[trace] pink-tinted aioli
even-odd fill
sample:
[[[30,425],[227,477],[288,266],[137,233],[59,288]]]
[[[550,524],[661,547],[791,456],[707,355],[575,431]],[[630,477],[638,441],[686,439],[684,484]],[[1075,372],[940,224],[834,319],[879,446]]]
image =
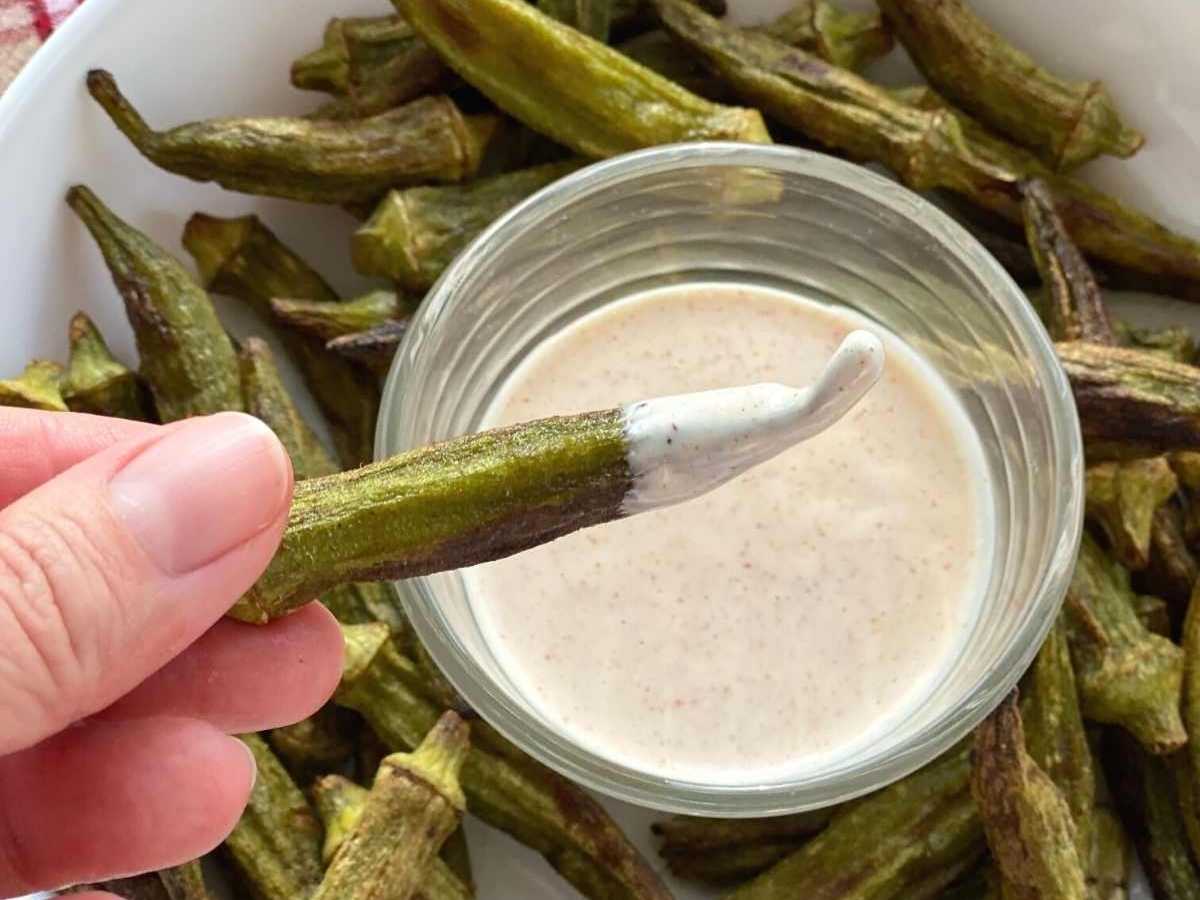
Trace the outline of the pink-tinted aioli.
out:
[[[528,703],[574,740],[617,762],[668,777],[712,783],[745,783],[797,772],[848,752],[919,702],[950,662],[975,612],[987,566],[989,504],[980,448],[964,414],[937,375],[897,338],[877,330],[888,355],[883,377],[861,403],[832,428],[698,499],[577,533],[535,550],[465,571],[468,591],[493,651]],[[689,284],[630,298],[585,317],[539,346],[504,385],[484,424],[489,426],[616,405],[643,398],[767,381],[801,385],[814,381],[841,340],[865,320],[797,297],[752,287]]]

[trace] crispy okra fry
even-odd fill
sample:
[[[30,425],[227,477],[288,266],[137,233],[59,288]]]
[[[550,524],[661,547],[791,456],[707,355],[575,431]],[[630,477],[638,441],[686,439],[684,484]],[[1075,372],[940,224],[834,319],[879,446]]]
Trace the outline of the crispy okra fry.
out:
[[[206,885],[200,861],[195,860],[190,862],[159,871],[158,874],[165,888],[170,900],[209,900],[210,895]]]
[[[1200,368],[1172,362],[1156,354],[1130,348],[1112,347],[1084,342],[1062,342],[1056,344],[1056,350],[1072,388],[1085,440],[1131,444],[1149,451],[1143,455],[1164,451],[1200,448]]]
[[[356,231],[351,243],[351,254],[356,269],[363,274],[390,278],[412,292],[423,292],[430,288],[456,255],[502,214],[534,193],[584,165],[584,160],[572,159],[503,174],[462,185],[391,191],[379,204],[369,220]]]
[[[497,734],[475,722],[476,738],[462,770],[462,784],[471,812],[542,854],[548,862],[592,900],[669,900],[670,894],[650,867],[598,803],[581,788],[523,754]],[[439,707],[422,696],[423,676],[388,637],[387,627],[377,624],[345,628],[346,648],[343,678],[335,699],[363,714],[378,735],[395,750],[415,747],[437,718]]]
[[[1170,641],[1148,632],[1134,613],[1128,572],[1085,534],[1065,605],[1072,656],[1083,715],[1092,721],[1123,726],[1154,754],[1167,754],[1179,749],[1187,741],[1179,711],[1183,674],[1183,652]]]
[[[1091,257],[1152,278],[1170,291],[1200,298],[1200,243],[1172,232],[1137,211],[1076,180],[1056,175],[1032,154],[988,133],[981,125],[952,108],[929,90],[891,92],[799,49],[724,24],[677,0],[654,0],[666,27],[746,100],[788,126],[858,160],[884,163],[912,189],[947,188],[1014,222],[1022,221],[1016,182],[1033,177],[1045,178],[1054,190],[1058,211],[1074,241]]]
[[[357,73],[352,65],[353,78],[345,95],[332,98],[309,114],[308,118],[332,120],[361,119],[377,115],[415,100],[425,94],[438,93],[453,86],[456,79],[433,50],[421,40],[414,37],[408,48],[385,62],[373,66]]]
[[[1133,741],[1116,729],[1109,729],[1104,738],[1104,764],[1122,819],[1127,827],[1156,897],[1165,900],[1198,900],[1200,896],[1200,878],[1192,859],[1167,760],[1147,754]]]
[[[386,375],[390,368],[396,353],[408,330],[409,318],[389,320],[363,332],[347,334],[328,341],[325,347],[331,352],[362,365],[380,375]]]
[[[788,900],[819,897],[823,900],[865,900],[869,898],[902,897],[934,875],[947,879],[939,887],[945,887],[957,876],[961,867],[971,864],[983,850],[983,832],[968,786],[969,764],[967,750],[960,746],[918,772],[836,813],[826,830],[749,883],[727,895],[728,900]]]
[[[1015,691],[976,728],[972,759],[971,786],[991,851],[1002,878],[1002,895],[1013,900],[1086,900],[1084,861],[1080,856],[1079,839],[1071,808],[1057,786],[1026,751],[1024,731]]]
[[[444,842],[458,826],[467,805],[459,781],[459,773],[470,749],[468,726],[452,711],[444,714],[412,753],[393,753],[383,760],[353,828],[345,835],[314,895],[314,900],[409,900],[418,890]]]
[[[359,822],[369,790],[339,775],[326,775],[316,781],[312,789],[314,805],[325,829],[323,855],[327,864]],[[415,896],[427,900],[467,900],[473,893],[443,860],[434,858]],[[454,834],[461,834],[461,827]],[[443,844],[443,855],[447,845]]]
[[[112,75],[95,69],[87,76],[88,91],[141,153],[158,167],[199,182],[213,181],[230,190],[318,203],[350,203],[372,200],[391,187],[410,184],[459,181],[474,176],[495,123],[494,117],[465,118],[447,96],[423,97],[404,106],[365,119],[337,121],[290,117],[232,118],[191,123],[155,132],[120,92]]]
[[[114,358],[97,327],[85,313],[77,312],[70,321],[69,332],[70,353],[67,367],[60,384],[63,399],[69,410],[141,421],[153,421],[155,417],[152,399],[144,382],[131,370]]]
[[[65,370],[59,363],[46,360],[33,360],[25,368],[20,375],[14,378],[0,380],[0,405],[48,411],[67,411],[68,407],[61,392],[61,384]]]
[[[361,332],[407,315],[411,307],[395,291],[376,290],[344,302],[303,299],[275,298],[270,301],[270,308],[275,318],[288,327],[326,341],[348,334]]]
[[[1052,168],[1064,172],[1102,154],[1129,157],[1141,148],[1145,139],[1139,132],[1123,122],[1109,94],[1099,81],[1073,82],[1054,75],[999,35],[969,7],[965,0],[879,0],[887,21],[918,67],[932,85],[985,124],[1034,151]]]
[[[548,17],[523,0],[394,0],[394,5],[453,69],[506,113],[585,157],[603,158],[659,144],[701,140],[733,140],[767,143],[771,140],[758,110],[721,106],[702,99],[595,40]]]
[[[328,703],[311,716],[294,724],[273,729],[266,736],[271,748],[298,784],[307,784],[319,773],[339,769],[353,754],[360,721],[349,711]]]
[[[340,300],[322,276],[276,237],[256,216],[223,218],[197,213],[190,218],[183,233],[183,244],[195,260],[203,284],[211,290],[243,301],[265,318],[271,319],[270,302],[275,296],[333,302]],[[284,327],[279,333],[330,427],[339,460],[344,467],[357,466],[373,458],[375,424],[379,401],[379,387],[371,374],[327,352],[321,340]]]
[[[377,77],[383,70],[398,75],[394,67],[396,60],[407,56],[420,47],[445,74],[445,69],[401,16],[394,14],[385,16],[334,18],[328,22],[324,34],[322,47],[296,59],[291,66],[291,82],[295,87],[345,96]],[[419,90],[407,99],[418,96],[424,90]]]
[[[124,301],[127,315],[134,332],[141,361],[140,370],[152,393],[158,414],[162,422],[242,408],[235,350],[206,293],[177,260],[143,234],[122,221],[86,187],[77,186],[68,191],[67,202],[91,232]]]
[[[1183,514],[1177,502],[1164,504],[1155,512],[1151,532],[1150,564],[1139,576],[1141,586],[1170,604],[1172,621],[1180,619],[1189,602],[1193,587],[1200,576],[1200,566],[1188,546],[1184,531]],[[1173,629],[1169,626],[1164,633],[1171,634]]]
[[[1056,341],[1084,340],[1100,344],[1116,343],[1113,325],[1101,295],[1098,283],[1082,254],[1071,238],[1057,211],[1054,192],[1043,179],[1031,179],[1021,183],[1022,205],[1027,242],[1048,295],[1051,320],[1049,330]]]
[[[1101,526],[1107,538],[1111,552],[1123,565],[1132,570],[1144,569],[1150,561],[1152,527],[1157,510],[1173,496],[1178,486],[1176,477],[1165,457],[1159,456],[1146,459],[1101,463],[1088,467],[1085,477],[1086,513]]]
[[[1080,708],[1065,621],[1061,614],[1043,644],[1030,670],[1021,714],[1024,723],[1025,745],[1030,757],[1058,789],[1066,803],[1075,827],[1078,860],[1085,861],[1090,858],[1095,800],[1096,774]]]
[[[295,900],[309,895],[321,880],[322,872],[321,846],[322,832],[320,823],[304,796],[262,738],[256,735],[245,735],[240,738],[252,752],[257,766],[257,774],[247,807],[237,825],[224,843],[242,879],[259,900]]]
[[[863,13],[846,11],[826,0],[798,0],[789,10],[767,25],[757,29],[782,42],[808,50],[836,65],[853,70],[859,69],[868,63],[887,54],[893,48],[893,38],[878,12]]]

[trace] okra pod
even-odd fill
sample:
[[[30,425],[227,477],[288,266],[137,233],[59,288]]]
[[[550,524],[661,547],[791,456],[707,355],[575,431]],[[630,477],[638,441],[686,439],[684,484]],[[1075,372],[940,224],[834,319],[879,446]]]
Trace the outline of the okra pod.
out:
[[[585,161],[575,159],[530,168],[481,180],[464,185],[410,189],[390,192],[376,208],[370,219],[356,231],[351,243],[351,254],[356,269],[363,274],[390,278],[412,292],[423,292],[430,288],[456,255],[502,214],[537,191],[581,167]]]
[[[1043,179],[1032,179],[1021,183],[1022,205],[1027,241],[1048,296],[1051,321],[1049,329],[1053,339],[1060,341],[1084,340],[1099,344],[1115,344],[1115,333],[1097,281],[1082,254],[1069,235],[1058,213],[1053,191]]]
[[[670,893],[600,805],[586,791],[525,755],[494,733],[475,741],[462,768],[462,785],[472,813],[537,851],[591,900],[669,900]],[[412,687],[422,679],[419,672],[388,637],[387,627],[377,624],[345,628],[346,648],[343,678],[335,699],[363,714],[378,735],[395,750],[415,747],[439,716],[439,708]]]
[[[345,95],[331,99],[309,114],[308,118],[330,120],[361,119],[375,116],[413,101],[425,94],[435,93],[450,86],[453,81],[450,71],[431,48],[422,41],[415,39],[408,48],[391,59],[355,76]],[[477,124],[491,124],[491,119],[478,119]]]
[[[296,59],[291,66],[291,82],[297,88],[343,95],[373,77],[375,73],[423,43],[401,17],[393,14],[388,16],[333,18],[328,22],[324,32],[322,47]]]
[[[1095,799],[1096,774],[1080,708],[1076,681],[1071,660],[1066,624],[1061,615],[1044,642],[1027,677],[1026,702],[1021,712],[1025,727],[1025,745],[1032,760],[1050,779],[1065,800],[1075,827],[1077,855],[1082,862],[1090,859]]]
[[[158,874],[165,888],[170,900],[209,900],[210,895],[206,885],[200,861],[195,860],[171,868],[160,870]]]
[[[1134,570],[1144,569],[1149,563],[1151,548],[1151,533],[1156,511],[1176,492],[1178,484],[1176,477],[1165,457],[1159,456],[1146,459],[1101,463],[1088,467],[1085,477],[1086,513],[1102,527],[1114,556],[1127,568]]]
[[[1099,81],[1075,82],[1062,79],[1036,64],[1027,54],[1007,42],[961,0],[879,0],[887,22],[930,84],[985,124],[1036,152],[1048,166],[1059,171],[1069,170],[1101,154],[1130,157],[1144,144],[1144,136],[1123,122],[1109,94]]]
[[[61,392],[61,384],[65,369],[56,362],[45,360],[33,360],[25,368],[20,375],[14,378],[0,380],[0,405],[50,411],[67,411],[67,406]]]
[[[255,215],[228,219],[197,213],[190,218],[183,233],[183,244],[195,260],[203,284],[211,290],[241,300],[267,319],[271,319],[270,300],[278,296],[334,303],[340,299],[323,277],[278,239]],[[279,331],[287,350],[297,364],[308,387],[329,424],[339,459],[344,467],[360,465],[373,457],[375,423],[379,401],[379,387],[371,374],[327,352],[320,340],[284,327]]]
[[[1183,652],[1170,641],[1148,632],[1134,613],[1128,572],[1085,534],[1065,605],[1071,650],[1083,715],[1092,721],[1123,726],[1154,754],[1167,754],[1179,749],[1187,740],[1179,710],[1183,678]]]
[[[893,46],[893,38],[878,12],[865,13],[849,12],[826,0],[798,0],[789,10],[759,30],[784,43],[805,49],[840,67],[855,70],[890,52]]]
[[[1179,363],[1194,365],[1197,360],[1197,349],[1195,341],[1189,329],[1183,326],[1156,328],[1141,328],[1119,320],[1113,323],[1117,344],[1158,354],[1169,360]]]
[[[1099,807],[1095,812],[1093,840],[1088,875],[1088,884],[1090,895],[1095,900],[1123,900],[1127,899],[1132,857],[1132,847],[1121,821],[1110,807]]]
[[[879,162],[891,168],[911,189],[947,188],[1014,222],[1022,221],[1016,182],[1038,176],[1053,187],[1058,211],[1073,239],[1087,255],[1150,279],[1167,290],[1200,299],[1200,243],[1174,233],[1143,214],[1074,179],[1058,176],[1029,152],[992,135],[929,90],[890,92],[798,48],[790,48],[768,36],[735,29],[677,0],[654,0],[666,27],[742,97],[786,125],[860,161]]]
[[[1160,597],[1144,594],[1135,594],[1132,600],[1133,610],[1146,630],[1163,637],[1170,638],[1172,633],[1172,625],[1170,608],[1165,600]]]
[[[328,775],[316,780],[312,789],[315,806],[325,828],[324,859],[328,864],[349,835],[359,823],[369,790],[339,775]],[[443,860],[434,858],[415,896],[427,900],[467,900],[471,895],[471,891]],[[443,846],[443,855],[449,840]],[[461,834],[461,827],[454,834]]]
[[[127,315],[134,332],[141,361],[141,373],[151,390],[158,415],[163,422],[242,408],[235,350],[206,293],[178,261],[150,239],[121,220],[86,187],[77,186],[68,191],[67,202],[91,232],[124,301]]]
[[[611,48],[547,16],[522,0],[394,0],[394,5],[453,69],[500,108],[520,121],[584,156],[603,158],[659,144],[701,140],[731,140],[766,143],[771,140],[758,110],[719,106],[694,95]]]
[[[802,840],[790,841],[768,841],[727,846],[707,851],[669,850],[665,848],[659,852],[674,877],[717,887],[733,887],[754,878],[797,850],[803,844]]]
[[[470,748],[468,726],[455,714],[447,711],[412,753],[394,753],[384,759],[361,809],[358,822],[342,840],[314,896],[316,900],[408,900],[416,893],[445,839],[459,826],[466,804],[458,776]]]
[[[1112,730],[1105,735],[1104,762],[1118,807],[1131,836],[1156,897],[1165,900],[1197,900],[1200,896],[1200,877],[1193,862],[1167,761],[1147,754],[1134,742],[1118,731]]]
[[[1131,444],[1144,451],[1142,455],[1165,451],[1200,448],[1200,368],[1172,362],[1147,351],[1079,342],[1056,343],[1057,354],[1071,385],[1085,440]]]
[[[247,807],[237,825],[224,844],[242,878],[259,900],[293,900],[310,895],[322,878],[321,844],[322,834],[320,823],[300,790],[264,741],[256,735],[245,735],[240,738],[252,752],[257,766],[257,776]]]
[[[538,0],[537,5],[542,12],[554,19],[567,25],[600,42],[607,43],[613,16],[615,0]]]
[[[190,123],[164,131],[154,131],[119,91],[114,78],[104,70],[92,70],[87,77],[88,91],[143,156],[162,169],[200,182],[213,181],[229,190],[317,203],[350,203],[372,200],[393,186],[418,183],[460,181],[474,175],[496,121],[488,116],[473,120],[463,116],[453,102],[444,96],[420,98],[404,106],[363,119],[338,121],[290,117],[231,118]]]
[[[387,374],[397,351],[407,332],[409,323],[408,318],[389,320],[366,331],[344,335],[330,340],[325,344],[328,350],[355,362],[382,376]]]
[[[1015,900],[1086,900],[1084,861],[1079,852],[1077,828],[1069,805],[1057,786],[1026,751],[1023,727],[1015,691],[976,728],[972,760],[971,786],[991,851],[1001,876],[1003,896]]]
[[[717,819],[693,816],[677,815],[652,824],[652,833],[662,839],[662,850],[695,853],[724,849],[734,846],[772,841],[797,842],[815,835],[827,826],[835,811],[834,806],[821,809],[775,817],[740,819]]]
[[[77,312],[70,321],[69,332],[70,355],[67,368],[60,384],[62,396],[68,408],[73,411],[144,421],[154,421],[153,403],[145,383],[132,371],[114,358],[97,327],[85,313]]]
[[[288,327],[326,341],[348,334],[362,332],[407,315],[410,307],[395,291],[376,290],[343,302],[301,299],[275,298],[270,301],[271,310],[275,318]]]
[[[1181,639],[1184,656],[1184,676],[1181,707],[1184,725],[1189,738],[1187,746],[1181,754],[1178,763],[1184,771],[1179,788],[1184,807],[1189,810],[1192,827],[1188,830],[1193,851],[1200,859],[1200,828],[1196,821],[1200,813],[1200,603],[1197,599],[1200,591],[1194,591],[1184,619]]]
[[[823,900],[862,900],[910,896],[909,891],[932,877],[943,879],[937,888],[944,888],[957,876],[960,868],[971,864],[981,853],[984,841],[982,829],[968,786],[969,766],[967,750],[959,747],[932,764],[834,815],[828,827],[798,850],[744,886],[727,895],[727,900],[790,900],[803,897],[819,897]]]

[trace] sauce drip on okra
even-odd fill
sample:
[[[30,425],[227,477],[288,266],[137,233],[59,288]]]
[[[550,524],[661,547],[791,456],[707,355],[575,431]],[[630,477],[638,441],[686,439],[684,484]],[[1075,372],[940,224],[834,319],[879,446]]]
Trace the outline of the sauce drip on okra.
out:
[[[899,339],[868,325],[881,338],[888,360],[882,378],[844,418],[823,432],[697,499],[576,533],[519,555],[464,571],[468,592],[496,659],[532,706],[554,726],[598,754],[646,772],[713,783],[743,783],[807,768],[848,752],[921,702],[951,662],[976,609],[988,567],[990,504],[981,448],[956,400],[937,374]],[[711,284],[666,288],[623,300],[580,319],[536,348],[503,385],[483,424],[488,427],[624,403],[638,397],[664,396],[758,382],[815,384],[841,341],[867,322],[853,314],[765,288]]]

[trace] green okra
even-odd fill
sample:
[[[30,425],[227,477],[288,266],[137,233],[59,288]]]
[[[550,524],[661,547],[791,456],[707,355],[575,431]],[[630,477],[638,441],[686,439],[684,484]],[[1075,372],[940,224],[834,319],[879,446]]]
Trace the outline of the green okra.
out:
[[[1118,731],[1112,730],[1105,735],[1104,761],[1120,814],[1128,829],[1156,898],[1167,900],[1197,900],[1200,896],[1200,877],[1192,860],[1188,839],[1178,805],[1168,761],[1145,753],[1136,743]]]
[[[1152,281],[1168,292],[1200,297],[1200,243],[1172,232],[1150,218],[1079,181],[1057,175],[1030,153],[988,133],[978,122],[955,110],[929,90],[891,92],[799,49],[724,24],[676,0],[655,0],[665,27],[695,52],[703,63],[723,78],[741,97],[788,126],[858,160],[883,163],[913,190],[946,188],[1013,222],[1022,221],[1016,183],[1035,176],[1045,179],[1054,190],[1058,211],[1074,241],[1090,256]]]
[[[335,97],[319,106],[307,118],[329,120],[362,119],[377,115],[415,100],[425,94],[436,93],[451,86],[454,80],[449,70],[433,50],[422,41],[414,37],[407,48],[390,59],[366,68],[359,74],[353,74],[350,86],[344,96]],[[352,74],[356,70],[352,63]]]
[[[572,159],[499,175],[464,185],[393,190],[381,201],[368,221],[356,231],[351,243],[351,254],[356,269],[363,274],[390,278],[412,292],[423,292],[430,288],[448,265],[469,243],[502,214],[534,193],[584,165],[584,160]]]
[[[1034,151],[1054,170],[1069,170],[1101,154],[1130,157],[1144,144],[1144,136],[1124,122],[1100,81],[1075,82],[1062,79],[1036,64],[1026,53],[1014,47],[971,10],[965,0],[879,0],[887,21],[918,67],[932,85],[985,124]]]
[[[198,213],[190,218],[183,233],[183,244],[195,260],[203,284],[211,290],[241,300],[265,318],[271,318],[270,301],[277,296],[335,303],[339,298],[323,277],[277,238],[256,216],[221,218]],[[379,392],[377,381],[369,373],[325,351],[322,340],[286,328],[279,331],[286,347],[298,366],[306,384],[328,422],[342,466],[355,466],[372,459]]]
[[[652,825],[652,833],[661,839],[663,851],[705,852],[741,845],[772,841],[786,842],[803,840],[816,834],[826,827],[836,810],[835,806],[776,817],[738,819],[718,819],[685,815],[676,815]]]
[[[1096,900],[1123,900],[1127,898],[1132,859],[1132,847],[1121,821],[1110,807],[1098,807],[1095,812],[1093,840],[1088,870],[1088,886],[1090,896]]]
[[[71,411],[103,415],[140,421],[153,421],[155,417],[152,399],[144,382],[132,371],[114,358],[97,327],[85,313],[77,312],[71,319],[69,329],[70,354],[67,368],[60,383],[62,398]]]
[[[789,10],[760,30],[779,41],[808,50],[829,62],[847,69],[856,70],[890,52],[893,46],[893,38],[878,12],[862,13],[846,11],[826,0],[798,0]]]
[[[966,749],[959,747],[917,772],[835,814],[827,828],[809,842],[746,885],[727,895],[728,900],[791,900],[802,896],[827,900],[869,900],[908,897],[910,889],[933,877],[947,877],[940,887],[948,886],[963,865],[970,865],[983,849],[983,831],[967,784],[970,766]]]
[[[121,220],[86,187],[77,185],[68,192],[67,202],[91,232],[124,301],[127,316],[134,332],[141,361],[140,371],[152,393],[158,416],[164,422],[242,408],[234,347],[205,292],[179,262],[150,239]]]
[[[1169,361],[1156,354],[1129,348],[1107,346],[1078,341],[1057,343],[1056,350],[1073,392],[1084,438],[1088,441],[1132,444],[1150,455],[1157,452],[1200,448],[1200,368]]]
[[[312,790],[315,807],[325,829],[323,855],[327,865],[359,822],[369,790],[340,775],[327,775],[315,781]],[[471,891],[444,860],[434,858],[415,896],[428,900],[465,900],[471,896]],[[450,840],[446,842],[443,846],[443,855]],[[453,834],[461,834],[461,827]]]
[[[463,766],[461,781],[472,813],[542,854],[552,866],[592,900],[669,900],[670,895],[655,873],[593,797],[578,786],[535,761],[478,722],[473,725],[478,735]],[[344,628],[346,647],[343,678],[335,699],[363,714],[377,734],[395,750],[415,747],[439,716],[439,707],[413,688],[423,677],[389,638],[386,626],[376,624]]]
[[[1114,330],[1097,281],[1079,249],[1071,238],[1057,211],[1054,193],[1044,180],[1032,179],[1021,183],[1022,207],[1027,241],[1048,296],[1050,314],[1049,331],[1054,339],[1060,341],[1082,340],[1100,344],[1116,343]]]
[[[1084,858],[1080,854],[1076,823],[1064,795],[1026,750],[1023,725],[1014,692],[976,728],[972,759],[971,788],[992,854],[1002,879],[1002,896],[1016,900],[1086,900]]]
[[[465,118],[447,96],[423,97],[398,108],[363,119],[338,121],[290,117],[230,118],[191,123],[155,132],[120,92],[111,74],[95,69],[87,76],[88,91],[137,149],[158,167],[196,181],[214,182],[230,190],[318,203],[350,203],[372,200],[390,188],[407,184],[460,181],[474,176],[495,122],[494,117]]]
[[[444,714],[412,753],[394,753],[385,758],[361,807],[357,824],[345,835],[315,893],[313,900],[407,900],[416,894],[434,862],[442,844],[460,824],[466,805],[458,777],[470,747],[468,726],[452,711]]]
[[[1098,523],[1106,535],[1111,552],[1127,569],[1142,570],[1150,563],[1151,535],[1156,511],[1174,495],[1178,485],[1176,477],[1166,458],[1160,456],[1145,459],[1101,463],[1088,467],[1085,477],[1086,513]]]
[[[1189,328],[1182,326],[1177,326],[1158,328],[1141,328],[1119,320],[1113,323],[1117,344],[1156,353],[1171,361],[1192,365],[1197,362],[1197,346]]]
[[[671,873],[677,878],[717,887],[732,887],[750,880],[768,870],[774,865],[797,850],[804,841],[769,841],[735,845],[702,852],[668,850],[664,848],[659,852]]]
[[[1189,828],[1189,836],[1194,854],[1200,859],[1200,829],[1196,822],[1200,809],[1200,600],[1200,591],[1194,591],[1184,619],[1181,639],[1184,656],[1184,674],[1181,706],[1183,721],[1189,740],[1178,761],[1183,773],[1179,786],[1183,807],[1189,811],[1188,823],[1194,827]]]
[[[271,748],[297,784],[307,784],[316,774],[337,769],[353,755],[360,723],[350,711],[328,703],[311,716],[293,724],[272,729],[266,736]]]
[[[1183,681],[1184,654],[1175,644],[1146,630],[1134,612],[1128,572],[1085,534],[1065,605],[1071,651],[1083,715],[1092,721],[1123,726],[1154,754],[1167,754],[1179,749],[1187,740],[1179,710]]]
[[[377,71],[422,42],[400,16],[394,14],[374,17],[336,17],[328,22],[324,31],[322,47],[296,59],[291,66],[291,83],[297,88],[336,94],[346,94],[369,78]]]
[[[658,23],[657,15],[653,8],[651,0],[614,0],[611,31],[623,39],[656,28]],[[713,15],[724,16],[727,12],[727,0],[689,0]]]
[[[410,307],[395,291],[376,290],[344,302],[302,299],[276,298],[269,302],[274,317],[288,327],[326,341],[345,335],[361,332],[408,315]]]
[[[210,895],[206,885],[200,861],[193,861],[159,871],[158,875],[165,888],[170,900],[209,900]]]
[[[720,106],[694,95],[611,48],[547,16],[522,0],[394,0],[394,5],[454,70],[509,115],[584,156],[603,158],[659,144],[703,140],[732,140],[765,143],[771,140],[758,110]]]
[[[65,402],[61,392],[61,383],[65,369],[56,362],[45,360],[33,360],[28,364],[20,375],[14,378],[0,380],[0,405],[48,411],[67,411],[68,407]]]
[[[297,482],[282,545],[265,572],[230,614],[256,623],[280,616],[337,585],[349,582],[401,578],[471,565],[514,553],[578,529],[618,517],[631,483],[622,409],[551,419],[461,437],[342,473]]]
[[[257,774],[247,807],[237,825],[224,844],[241,877],[259,900],[293,900],[310,895],[322,878],[321,842],[322,832],[320,823],[301,791],[262,738],[256,735],[245,735],[240,738],[252,752],[257,766]]]
[[[1044,642],[1029,673],[1021,715],[1024,723],[1025,746],[1031,759],[1051,780],[1063,797],[1074,824],[1078,860],[1090,860],[1096,787],[1096,774],[1082,716],[1071,658],[1066,624],[1061,615]]]
[[[268,345],[259,338],[249,338],[239,352],[239,364],[246,411],[264,421],[278,437],[289,454],[297,481],[335,474],[339,468],[297,409],[283,382]],[[369,621],[383,621],[398,632],[403,630],[404,622],[390,585],[375,583],[352,583],[336,586],[322,596],[321,601],[340,621],[351,624]],[[328,727],[320,727],[313,733],[298,734],[318,756],[334,754],[338,742]],[[315,741],[319,733],[325,735],[323,746]],[[297,754],[304,749],[296,747]]]
[[[537,0],[538,9],[542,12],[558,21],[570,26],[596,40],[607,44],[614,11],[615,0]]]
[[[1155,512],[1151,530],[1150,566],[1139,576],[1145,588],[1169,603],[1172,609],[1181,613],[1187,607],[1193,588],[1200,574],[1200,566],[1188,545],[1184,530],[1183,513],[1177,503],[1167,503]],[[1174,620],[1180,616],[1170,616]]]
[[[396,353],[408,330],[409,318],[389,320],[366,331],[344,335],[328,341],[325,346],[329,351],[353,361],[369,369],[379,375],[386,375],[390,369]]]

